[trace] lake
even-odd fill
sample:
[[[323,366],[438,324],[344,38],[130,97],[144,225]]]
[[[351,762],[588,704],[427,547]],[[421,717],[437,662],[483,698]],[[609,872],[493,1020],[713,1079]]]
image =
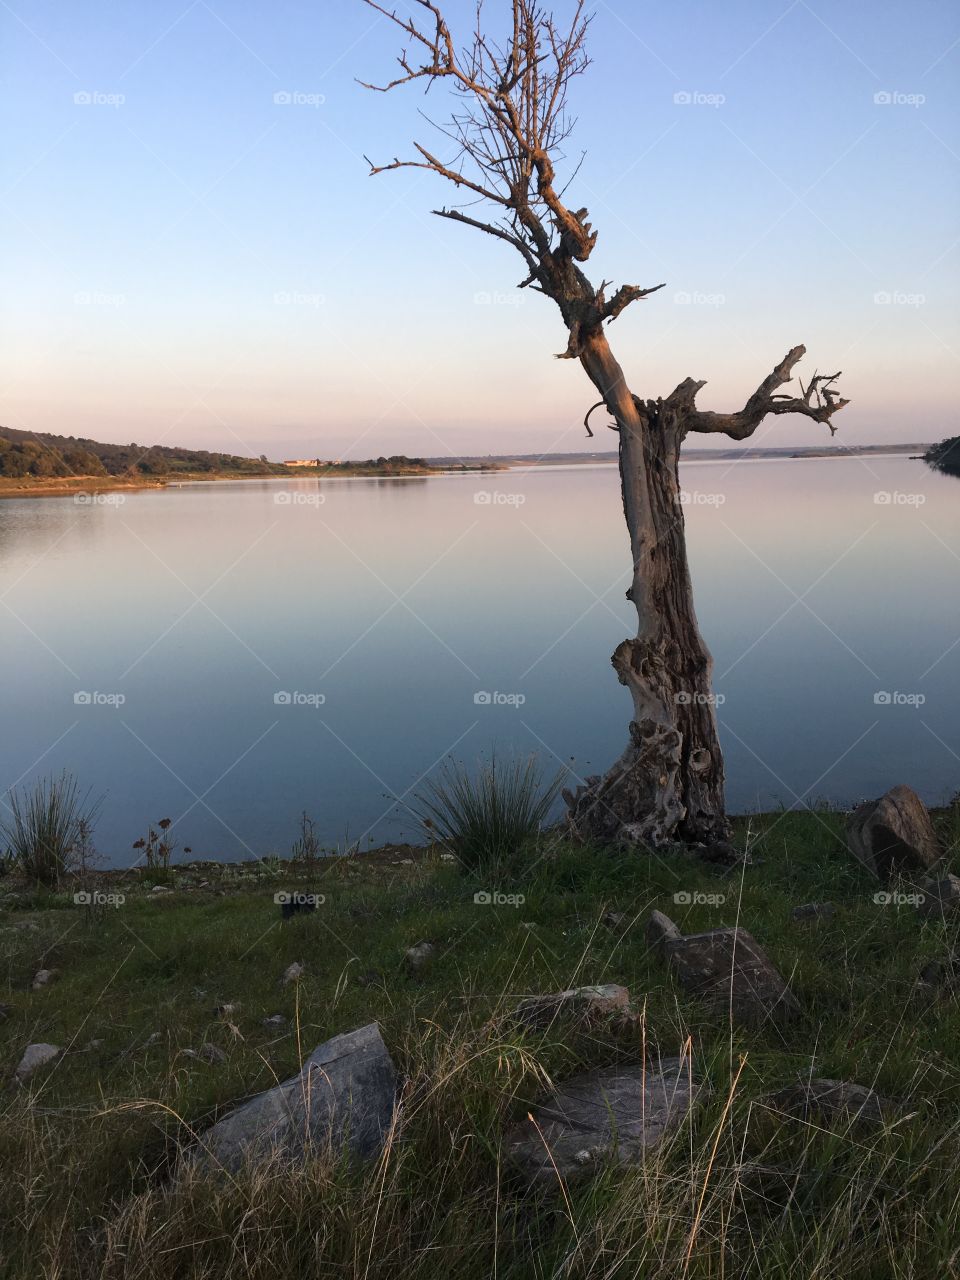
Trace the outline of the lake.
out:
[[[576,777],[606,769],[624,746],[631,703],[608,658],[636,624],[626,598],[629,556],[616,467],[597,464],[430,478],[240,481],[108,495],[83,504],[70,497],[0,501],[0,621],[5,655],[0,790],[66,768],[105,800],[95,839],[105,862],[134,861],[131,846],[151,822],[168,815],[193,857],[236,858],[289,852],[305,809],[329,846],[420,838],[407,806],[439,763],[536,751],[548,773],[564,766]],[[902,455],[838,459],[683,463],[690,556],[701,628],[713,653],[731,812],[832,801],[847,805],[905,780],[933,804],[960,790],[960,590],[960,483]]]

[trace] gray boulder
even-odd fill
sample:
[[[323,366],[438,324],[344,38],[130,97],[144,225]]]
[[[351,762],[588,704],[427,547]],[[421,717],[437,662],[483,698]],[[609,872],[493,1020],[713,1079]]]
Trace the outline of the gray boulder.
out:
[[[678,926],[664,913],[656,909],[651,914],[645,930],[645,936],[647,944],[650,950],[662,956],[665,952],[666,942],[682,939],[682,934]]]
[[[672,1058],[645,1067],[620,1067],[586,1073],[569,1079],[544,1101],[532,1108],[530,1117],[506,1134],[506,1149],[512,1162],[533,1182],[556,1186],[558,1174],[565,1182],[588,1173],[608,1161],[623,1167],[641,1164],[646,1153],[687,1116],[701,1087],[691,1078],[688,1061]]]
[[[784,980],[763,949],[745,929],[737,927],[717,929],[664,941],[664,953],[671,969],[685,990],[712,1005],[725,1010],[729,1007],[735,1020],[746,1026],[758,1027],[769,1020],[780,1027],[793,1020],[800,1012],[799,1004]]]
[[[529,997],[521,1001],[512,1016],[513,1020],[529,1027],[549,1025],[556,1017],[571,1014],[581,1019],[613,1012],[629,1012],[630,1005],[628,988],[615,984],[604,984],[576,988],[554,993]]]
[[[276,1152],[286,1161],[302,1160],[309,1154],[339,1154],[346,1149],[361,1160],[379,1155],[393,1120],[397,1087],[395,1068],[375,1022],[357,1030],[334,1037],[315,1049],[296,1076],[254,1097],[213,1125],[187,1157],[192,1163],[235,1172],[249,1159],[262,1159]]]
[[[813,1078],[790,1085],[765,1099],[768,1105],[777,1110],[806,1119],[812,1116],[822,1120],[843,1119],[853,1123],[865,1122],[880,1123],[895,1110],[895,1105],[872,1090],[859,1084],[823,1078]]]
[[[16,1081],[23,1082],[39,1068],[52,1061],[59,1056],[62,1051],[59,1047],[48,1043],[35,1043],[27,1046],[15,1071]]]
[[[859,806],[849,817],[846,831],[848,847],[857,859],[883,882],[903,872],[930,869],[940,860],[942,853],[927,809],[914,791],[905,785],[892,787],[883,797]]]
[[[924,889],[924,899],[918,909],[923,916],[938,918],[960,908],[960,878],[949,873],[945,878],[927,883]]]

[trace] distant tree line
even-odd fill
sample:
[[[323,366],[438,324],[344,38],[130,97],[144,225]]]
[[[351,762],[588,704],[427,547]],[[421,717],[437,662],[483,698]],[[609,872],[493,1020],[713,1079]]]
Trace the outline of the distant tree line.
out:
[[[105,476],[144,475],[162,477],[180,473],[233,472],[252,475],[273,473],[279,469],[262,456],[258,459],[179,447],[108,444],[84,438],[66,437],[0,427],[0,476],[13,478],[30,477]]]
[[[960,476],[960,436],[955,436],[933,446],[925,453],[924,458],[931,466],[938,470],[956,476]]]

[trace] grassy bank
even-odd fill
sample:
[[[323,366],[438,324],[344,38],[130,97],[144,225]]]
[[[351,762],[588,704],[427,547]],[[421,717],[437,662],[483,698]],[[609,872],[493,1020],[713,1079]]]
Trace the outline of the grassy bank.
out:
[[[49,1041],[70,1051],[24,1086],[5,1089],[0,1106],[0,1255],[3,1277],[367,1277],[372,1278],[671,1277],[938,1277],[958,1274],[956,1224],[960,1184],[960,1004],[954,992],[919,995],[918,971],[957,946],[960,918],[922,921],[913,906],[878,905],[875,886],[844,849],[840,814],[768,815],[739,823],[737,839],[749,847],[749,864],[726,872],[681,855],[658,858],[563,846],[527,852],[496,886],[422,850],[330,859],[318,865],[265,863],[169,871],[164,894],[143,874],[112,874],[99,887],[126,898],[120,907],[75,906],[71,892],[41,893],[9,876],[0,881],[0,1000],[11,1009],[0,1025],[0,1074],[8,1081],[27,1042]],[[376,1018],[404,1081],[401,1124],[383,1162],[364,1171],[314,1162],[294,1171],[267,1168],[220,1184],[168,1180],[176,1148],[232,1102],[291,1074],[317,1042]],[[502,1159],[501,1136],[551,1080],[588,1067],[679,1051],[688,1040],[695,1070],[710,1082],[711,1096],[694,1121],[635,1172],[609,1172],[555,1194],[527,1193]],[[743,1030],[684,994],[645,945],[642,926],[655,906],[671,914],[685,932],[738,922],[751,930],[793,985],[804,1015],[791,1031]],[[901,1104],[900,1118],[871,1129],[783,1120],[762,1105],[763,1094],[811,1074],[868,1084]],[[525,994],[602,981],[626,984],[644,1015],[637,1023],[520,1032],[497,1018]],[[318,911],[281,924],[273,893],[298,886],[326,896]],[[417,977],[403,969],[404,950],[425,938],[437,944],[433,966]],[[960,813],[937,815],[953,871],[960,870]],[[838,909],[829,920],[794,921],[793,906],[830,899]],[[519,906],[475,905],[474,892],[496,888],[525,899]],[[207,1042],[227,1057],[211,1064],[184,1054]],[[307,966],[300,982],[282,988],[279,979],[294,960]],[[58,980],[34,992],[30,980],[39,968],[59,970]],[[723,898],[721,902],[676,904],[676,893]],[[274,1013],[289,1020],[280,1030],[262,1025]]]

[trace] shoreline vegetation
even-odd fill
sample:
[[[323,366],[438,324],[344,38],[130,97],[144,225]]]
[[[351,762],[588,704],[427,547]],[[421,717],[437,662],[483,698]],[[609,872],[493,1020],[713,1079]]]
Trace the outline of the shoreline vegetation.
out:
[[[178,485],[241,479],[425,478],[450,474],[506,472],[514,468],[616,462],[616,452],[472,456],[454,459],[396,456],[362,460],[324,461],[300,465],[178,447],[109,444],[88,439],[25,432],[0,427],[0,498],[84,496],[170,488]],[[937,445],[907,444],[799,448],[687,450],[681,460],[698,461],[820,459],[898,454],[919,456],[937,470],[960,475],[960,438]]]

